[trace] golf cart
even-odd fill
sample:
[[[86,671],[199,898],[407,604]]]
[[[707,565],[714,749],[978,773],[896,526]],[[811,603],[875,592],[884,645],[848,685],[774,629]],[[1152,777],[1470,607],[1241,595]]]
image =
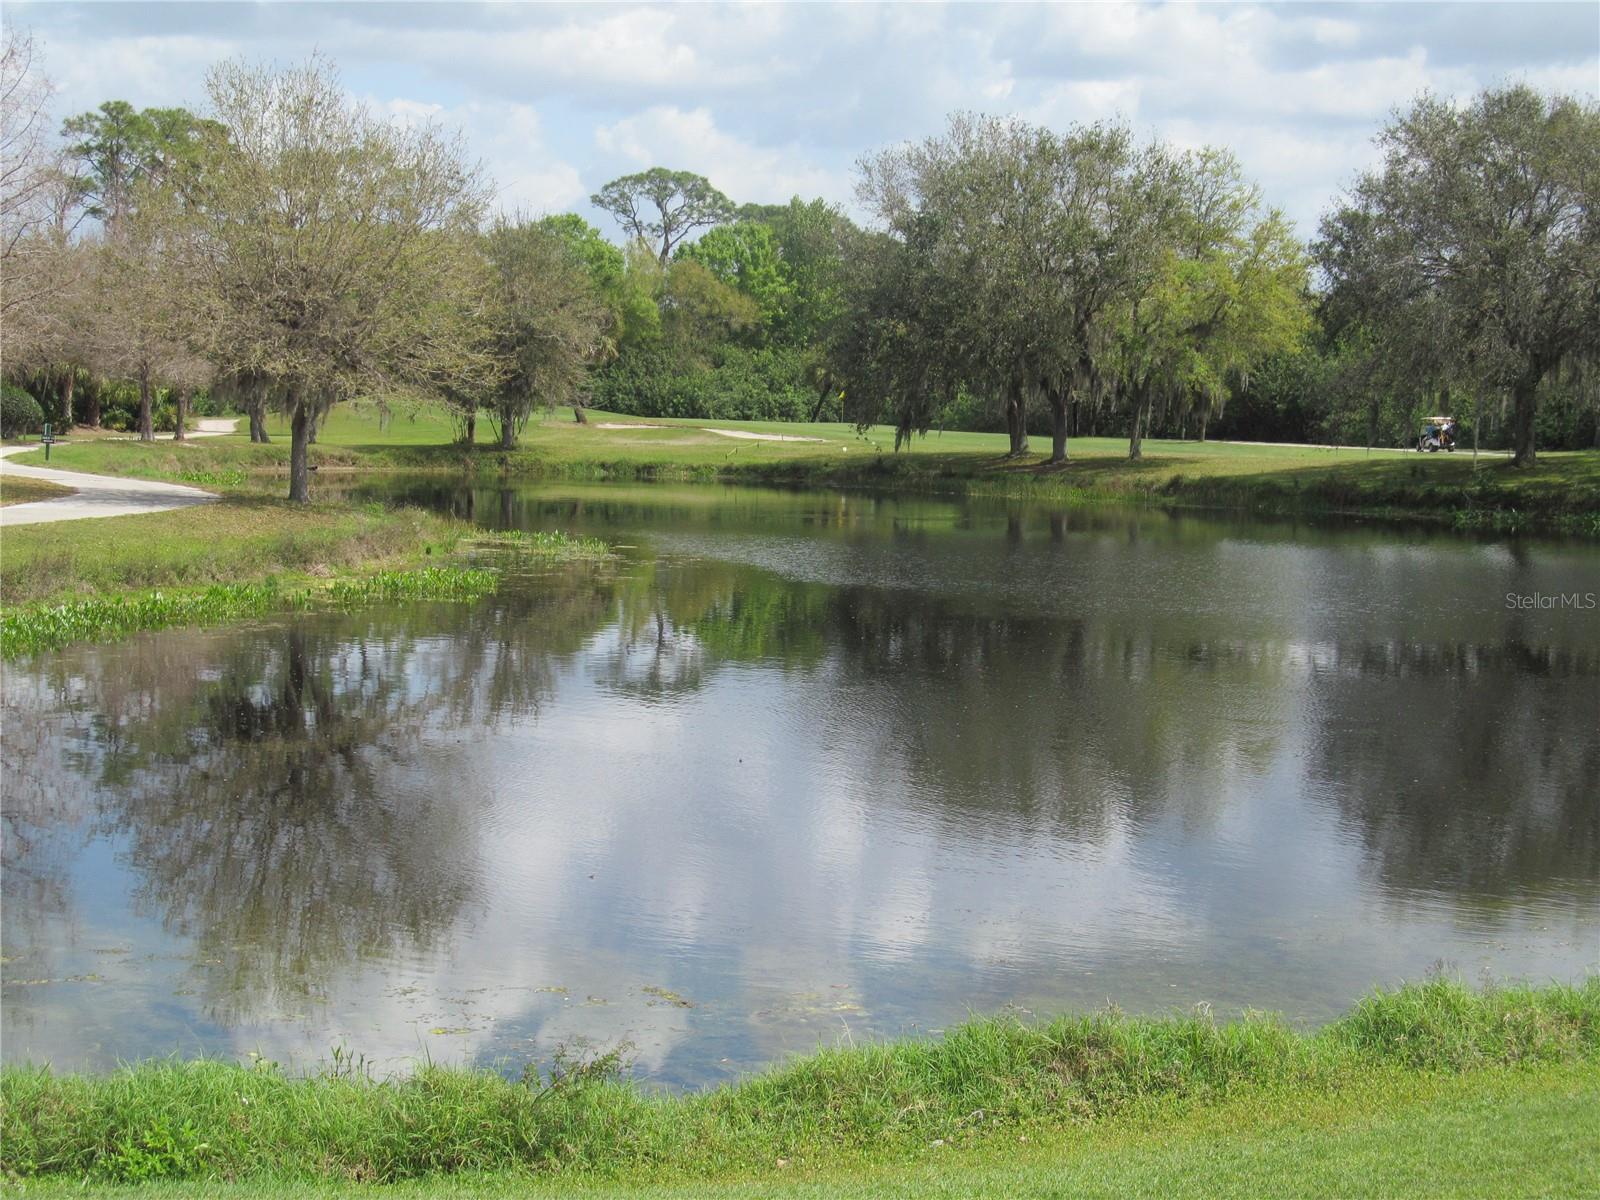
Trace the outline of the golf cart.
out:
[[[1446,416],[1432,416],[1424,419],[1416,448],[1418,452],[1436,452],[1442,449],[1452,453],[1456,447],[1457,433],[1457,424],[1454,418]]]

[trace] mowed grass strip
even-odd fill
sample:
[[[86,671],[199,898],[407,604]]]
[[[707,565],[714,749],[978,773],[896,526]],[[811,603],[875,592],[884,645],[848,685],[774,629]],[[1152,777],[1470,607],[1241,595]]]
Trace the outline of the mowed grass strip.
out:
[[[10,474],[0,474],[0,507],[51,499],[73,494],[73,488],[47,481]]]
[[[1022,1139],[1054,1143],[1093,1128],[1133,1130],[1132,1152],[1163,1145],[1162,1129],[1222,1104],[1250,1119],[1223,1118],[1215,1132],[1289,1122],[1305,1109],[1437,1077],[1485,1070],[1578,1071],[1589,1082],[1600,1064],[1600,977],[1578,986],[1473,990],[1443,979],[1372,995],[1341,1020],[1310,1035],[1263,1016],[1220,1024],[1204,1015],[1147,1020],[1105,1013],[1030,1026],[1008,1018],[974,1020],[938,1038],[826,1050],[725,1088],[681,1096],[654,1095],[615,1077],[606,1059],[519,1082],[483,1071],[425,1065],[409,1076],[376,1080],[348,1070],[348,1056],[327,1072],[307,1076],[214,1062],[153,1061],[94,1078],[16,1065],[0,1074],[4,1169],[16,1177],[106,1181],[255,1179],[369,1183],[515,1172],[575,1181],[609,1178],[654,1185],[906,1166],[926,1163],[930,1152],[974,1151],[979,1171],[1008,1171]],[[1494,1154],[1516,1149],[1502,1138]]]
[[[1073,438],[1068,465],[1049,467],[1038,453],[1011,461],[1003,435],[949,432],[913,438],[896,453],[892,430],[879,426],[861,433],[850,425],[641,418],[594,412],[580,425],[562,409],[532,421],[510,453],[490,444],[458,445],[448,418],[427,411],[396,417],[383,429],[372,410],[349,405],[330,414],[310,455],[322,471],[406,470],[491,471],[513,478],[728,480],[990,495],[1071,502],[1113,500],[1278,512],[1333,511],[1446,519],[1463,526],[1546,526],[1600,536],[1600,451],[1546,453],[1532,470],[1515,469],[1504,454],[1420,454],[1390,450],[1150,440],[1141,461],[1129,462],[1125,438]],[[286,480],[289,446],[280,421],[271,422],[276,441],[254,446],[241,434],[188,444],[86,441],[57,448],[60,465],[88,471],[178,480],[250,481],[258,489]],[[716,430],[810,440],[770,441],[727,437]]]

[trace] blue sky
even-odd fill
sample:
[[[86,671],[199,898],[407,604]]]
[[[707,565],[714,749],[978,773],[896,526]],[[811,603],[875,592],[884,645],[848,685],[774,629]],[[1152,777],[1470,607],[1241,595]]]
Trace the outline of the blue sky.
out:
[[[1372,158],[1371,136],[1388,113],[1424,89],[1459,97],[1506,79],[1593,97],[1600,89],[1600,4],[1576,3],[901,5],[600,5],[325,3],[8,3],[3,18],[41,40],[59,118],[119,97],[140,106],[182,104],[203,110],[205,68],[227,56],[290,63],[317,51],[337,62],[350,92],[401,119],[429,118],[460,128],[499,186],[502,206],[538,212],[576,210],[616,232],[586,201],[610,177],[658,164],[703,173],[738,202],[822,196],[854,209],[854,163],[865,152],[937,132],[953,109],[1008,113],[1057,127],[1121,114],[1141,130],[1186,146],[1225,143],[1308,237],[1327,202]]]

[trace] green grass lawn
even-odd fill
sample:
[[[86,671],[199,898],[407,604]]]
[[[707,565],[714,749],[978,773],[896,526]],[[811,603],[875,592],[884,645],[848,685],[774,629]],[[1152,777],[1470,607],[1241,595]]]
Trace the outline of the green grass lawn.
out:
[[[42,480],[13,475],[0,476],[0,506],[17,504],[50,499],[72,494],[72,488]]]
[[[446,417],[426,411],[396,415],[384,431],[372,411],[348,405],[331,413],[311,454],[322,475],[361,470],[492,471],[514,477],[710,480],[723,479],[1009,496],[1057,501],[1120,500],[1277,512],[1328,511],[1442,518],[1466,525],[1547,526],[1600,535],[1600,452],[1545,453],[1536,469],[1516,470],[1504,455],[1419,455],[1414,452],[1151,440],[1138,464],[1127,460],[1125,438],[1082,438],[1073,440],[1067,466],[1046,467],[1040,454],[1008,461],[1005,438],[999,434],[937,433],[913,439],[896,454],[892,430],[880,426],[862,433],[847,425],[650,419],[593,412],[582,426],[565,409],[542,415],[525,429],[517,449],[505,454],[492,445],[460,446]],[[231,489],[270,490],[285,486],[289,444],[283,420],[274,418],[270,445],[251,445],[243,433],[177,445],[98,440],[57,446],[59,465],[88,471],[169,479]],[[776,442],[728,438],[713,428],[817,440]]]
[[[415,510],[329,504],[301,506],[269,498],[234,496],[212,504],[124,517],[23,526],[6,530],[0,549],[0,604],[10,606],[125,590],[247,581],[275,574],[387,565],[450,549],[471,528],[463,523]]]
[[[860,1163],[819,1168],[775,1160],[738,1178],[539,1178],[521,1174],[477,1174],[373,1186],[290,1180],[89,1186],[76,1181],[29,1181],[23,1194],[46,1197],[77,1195],[147,1197],[156,1200],[218,1196],[230,1200],[295,1200],[336,1196],[421,1197],[573,1196],[593,1200],[736,1200],[1029,1197],[1093,1200],[1133,1197],[1209,1200],[1231,1197],[1338,1198],[1451,1197],[1493,1199],[1595,1196],[1600,1172],[1600,1072],[1584,1065],[1540,1069],[1492,1069],[1461,1076],[1387,1076],[1338,1093],[1286,1090],[1215,1104],[1176,1117],[1148,1112],[1103,1125],[1044,1134],[1000,1136],[970,1144],[926,1145],[889,1164]]]

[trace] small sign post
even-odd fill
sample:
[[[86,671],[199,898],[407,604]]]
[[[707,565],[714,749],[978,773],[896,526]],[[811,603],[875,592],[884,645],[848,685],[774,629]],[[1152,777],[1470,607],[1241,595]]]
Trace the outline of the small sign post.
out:
[[[45,449],[47,463],[50,459],[51,447],[56,439],[53,433],[51,424],[46,423],[43,427],[41,439]]]

